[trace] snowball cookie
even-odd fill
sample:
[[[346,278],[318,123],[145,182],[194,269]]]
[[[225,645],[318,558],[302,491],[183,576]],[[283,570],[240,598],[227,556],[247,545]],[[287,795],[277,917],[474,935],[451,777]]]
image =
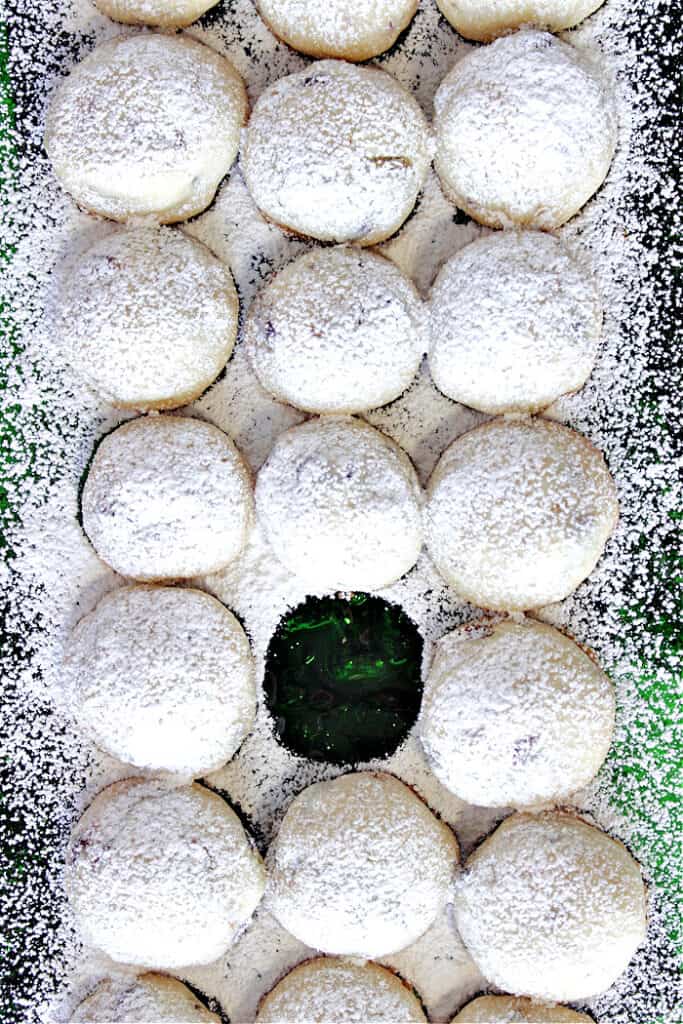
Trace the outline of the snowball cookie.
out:
[[[429,356],[430,373],[437,387],[450,398],[481,411],[491,414],[540,410],[565,393],[581,388],[593,368],[601,333],[602,309],[596,286],[557,238],[545,233],[505,231],[480,238],[457,252],[441,270],[432,289],[430,304],[431,346]]]
[[[66,888],[85,942],[118,961],[163,969],[210,962],[223,955],[250,918],[265,889],[265,868],[235,813],[217,795],[197,784],[169,790],[160,780],[127,779],[103,789],[78,822],[71,837],[66,858]]]
[[[254,369],[262,385],[278,399],[308,411],[323,413],[358,412],[386,404],[399,396],[413,380],[426,347],[423,305],[413,285],[392,262],[374,253],[348,246],[311,250],[287,266],[260,292],[250,309],[245,330],[247,349]]]
[[[350,5],[347,0],[327,0],[313,3],[309,0],[257,0],[257,7],[262,17],[275,35],[297,50],[315,57],[332,57],[355,61],[364,61],[389,49],[412,19],[417,9],[417,0],[356,0]]]
[[[599,69],[587,55],[546,33],[530,30],[499,39],[489,46],[473,50],[458,62],[439,87],[434,100],[437,143],[435,165],[447,198],[475,219],[492,227],[522,226],[551,229],[563,224],[578,211],[603,183],[616,147],[616,116],[612,95]]]
[[[216,4],[219,0],[93,0],[101,12],[113,20],[127,24],[159,26],[165,28],[180,28],[189,25]]]
[[[72,1024],[157,1024],[162,1020],[167,1024],[220,1024],[220,1017],[207,1009],[187,987],[175,978],[160,974],[148,973],[134,978],[120,977],[103,981],[77,1008],[71,1018]]]
[[[105,437],[97,448],[83,489],[81,503],[84,530],[101,559],[120,574],[144,581],[190,577],[217,571],[235,558],[243,547],[251,519],[253,499],[250,474],[231,439],[215,426],[197,419],[154,415],[130,420]]]
[[[172,408],[191,403],[215,380],[232,353],[237,331],[238,299],[230,272],[204,245],[171,228],[138,228],[114,233],[96,242],[77,259],[65,284],[59,310],[60,332],[74,368],[105,398],[116,407],[142,410]]]
[[[588,783],[598,771],[609,749],[614,723],[614,697],[611,684],[598,665],[576,643],[552,627],[529,619],[522,623],[506,620],[497,622],[481,622],[456,629],[440,641],[425,686],[419,729],[421,742],[434,773],[450,791],[468,803],[483,806],[525,806],[547,801],[560,801]]]
[[[477,966],[490,983],[511,992],[548,1000],[569,1001],[588,997],[606,990],[622,973],[646,934],[646,894],[639,866],[623,845],[578,818],[564,813],[550,812],[540,815],[518,814],[506,819],[467,861],[466,869],[456,886],[455,911],[458,930]]]
[[[467,1004],[453,1020],[450,1024],[582,1024],[594,1024],[592,1018],[563,1006],[534,1002],[528,999],[505,996],[482,996]]]
[[[247,184],[254,200],[267,218],[297,233],[328,241],[354,241],[367,246],[391,236],[411,212],[429,169],[433,151],[431,131],[416,100],[392,76],[374,67],[359,67],[339,61],[321,61],[275,82],[259,97],[249,121],[242,161]]]
[[[564,599],[592,572],[617,521],[618,509],[615,487],[601,453],[582,435],[556,422],[540,419],[500,420],[490,421],[458,437],[444,452],[429,481],[425,525],[426,545],[438,569],[461,598],[488,609],[519,610],[535,608]]]
[[[305,944],[328,953],[374,958],[394,953],[411,944],[427,930],[450,898],[459,855],[458,844],[450,829],[436,817],[413,791],[393,776],[383,773],[359,772],[312,785],[297,796],[288,809],[270,852],[269,908],[284,928]]]
[[[320,1022],[327,1024],[366,1024],[384,1022],[391,1024],[402,1022],[426,1022],[427,1020],[419,1000],[408,986],[393,972],[377,964],[369,963],[362,964],[348,960],[322,957],[302,963],[283,978],[262,1000],[256,1019],[257,1024],[288,1024],[293,1021]]]
[[[321,590],[374,590],[387,585],[408,572],[417,560],[422,544],[422,491],[409,457],[390,439],[363,421],[345,417],[325,417],[311,420],[282,433],[256,479],[256,510],[274,551],[287,568]]]
[[[206,208],[235,158],[247,108],[246,93],[240,76],[224,57],[188,37],[148,33],[116,38],[100,45],[72,70],[55,92],[46,119],[45,145],[56,176],[81,207],[119,221],[149,214],[162,223],[186,219]]]
[[[103,749],[121,761],[149,770],[201,775],[218,768],[230,760],[250,730],[255,715],[256,697],[253,660],[248,640],[238,621],[219,601],[199,590],[164,587],[132,586],[110,592],[77,624],[67,645],[64,665],[68,705],[81,730]]]
[[[437,4],[442,13],[459,34],[469,39],[485,42],[525,26],[532,26],[558,32],[575,26],[599,8],[605,0],[437,0]]]

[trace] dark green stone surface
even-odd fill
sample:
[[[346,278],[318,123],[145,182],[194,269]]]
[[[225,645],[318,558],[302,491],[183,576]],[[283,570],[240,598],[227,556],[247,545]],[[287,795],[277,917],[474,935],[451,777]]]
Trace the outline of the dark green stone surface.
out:
[[[266,702],[274,721],[276,736],[290,750],[315,760],[340,764],[355,763],[392,754],[406,736],[419,713],[422,692],[421,669],[423,641],[415,625],[400,608],[374,596],[356,593],[349,597],[308,598],[282,620],[269,645],[264,682]]]

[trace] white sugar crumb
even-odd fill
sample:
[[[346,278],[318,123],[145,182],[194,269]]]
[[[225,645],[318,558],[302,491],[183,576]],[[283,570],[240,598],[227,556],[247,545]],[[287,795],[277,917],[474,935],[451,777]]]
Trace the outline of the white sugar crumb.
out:
[[[9,502],[22,518],[8,524],[12,556],[3,570],[7,593],[5,678],[7,691],[1,735],[12,738],[11,763],[3,796],[3,827],[8,835],[9,862],[0,883],[7,916],[8,981],[0,996],[4,1021],[61,1024],[104,976],[127,973],[79,943],[63,899],[62,862],[72,823],[101,787],[131,771],[95,750],[53,709],[65,639],[76,621],[122,581],[97,559],[77,524],[79,481],[96,441],[121,420],[76,379],[57,340],[53,301],[67,261],[113,228],[79,212],[54,181],[41,145],[46,102],[59,80],[99,42],[122,33],[86,0],[64,0],[42,5],[16,0],[9,15],[16,116],[22,126],[8,137],[19,144],[12,171],[17,188],[3,199],[2,248],[13,247],[0,287],[12,297],[18,352],[5,366]],[[599,1024],[648,1024],[676,1019],[678,969],[672,945],[676,810],[668,795],[676,757],[663,724],[666,696],[650,682],[671,688],[680,669],[666,631],[677,610],[662,580],[667,564],[659,556],[674,528],[673,445],[666,426],[676,417],[666,296],[672,282],[661,255],[671,229],[676,186],[663,158],[675,148],[673,100],[673,14],[664,0],[634,5],[611,0],[567,39],[598,60],[615,81],[619,124],[618,150],[603,189],[559,234],[590,268],[603,300],[606,318],[596,366],[584,389],[553,404],[548,414],[586,434],[605,454],[619,491],[621,522],[597,568],[573,596],[541,614],[595,650],[616,685],[617,717],[614,749],[601,776],[574,799],[604,828],[623,838],[644,866],[651,887],[648,938],[624,975],[588,1008]],[[204,242],[233,271],[245,312],[260,284],[314,243],[290,238],[258,215],[235,166],[210,210],[181,229]],[[262,705],[255,728],[232,763],[210,777],[247,814],[264,849],[290,801],[305,786],[342,770],[305,761],[278,747]],[[177,972],[218,1001],[233,1021],[253,1021],[260,997],[312,951],[290,936],[263,910],[225,956],[211,965]],[[227,569],[200,582],[241,616],[252,640],[260,683],[268,640],[281,615],[311,590],[274,560],[259,531],[253,530],[243,554]],[[231,434],[252,470],[262,465],[279,433],[304,417],[273,399],[258,385],[239,343],[223,377],[189,410]],[[250,0],[217,6],[186,32],[229,57],[245,80],[252,105],[267,85],[310,64],[271,35]],[[417,988],[433,1021],[445,1022],[486,985],[444,912],[418,942],[390,959],[392,965]],[[445,446],[484,417],[439,395],[424,368],[413,386],[393,404],[365,416],[409,451],[424,483]],[[430,173],[416,211],[383,249],[426,294],[443,261],[483,231],[445,201]],[[431,0],[424,0],[401,44],[375,62],[411,90],[429,117],[436,87],[458,59],[472,49],[446,23]],[[411,783],[456,831],[465,855],[504,814],[460,802],[434,779],[412,735],[393,757],[376,766]],[[423,553],[412,573],[381,593],[401,602],[431,642],[475,613],[458,602]]]

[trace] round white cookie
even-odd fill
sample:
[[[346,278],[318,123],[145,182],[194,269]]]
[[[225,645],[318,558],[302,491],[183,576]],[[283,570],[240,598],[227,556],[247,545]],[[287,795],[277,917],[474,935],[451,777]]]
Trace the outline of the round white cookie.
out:
[[[557,228],[575,214],[598,189],[607,174],[616,146],[616,115],[611,91],[601,71],[586,54],[544,32],[525,30],[468,53],[448,74],[437,91],[434,102],[437,145],[435,164],[444,192],[450,200],[476,220],[491,227]]]
[[[486,42],[520,28],[530,26],[555,32],[559,32],[577,25],[601,6],[604,0],[437,0],[438,7],[446,18],[459,34],[469,39]]]
[[[66,888],[84,940],[117,961],[165,970],[210,962],[223,955],[248,922],[263,894],[266,876],[262,860],[251,844],[237,816],[219,796],[196,784],[171,790],[158,780],[126,779],[100,792],[73,830],[66,857]]]
[[[220,1024],[220,1017],[208,1010],[186,986],[176,979],[162,974],[148,973],[132,978],[123,976],[101,982],[89,996],[79,1004],[71,1018],[72,1024],[157,1024],[162,1021],[166,1024]]]
[[[165,28],[181,28],[189,25],[216,4],[219,0],[94,0],[95,5],[108,17],[118,22],[134,25],[147,25]]]
[[[364,61],[389,49],[412,19],[417,9],[417,0],[356,0],[350,5],[347,0],[326,0],[322,2],[307,0],[257,0],[257,7],[262,17],[273,33],[293,48],[314,57],[342,58],[351,61]]]
[[[215,770],[230,760],[250,730],[255,715],[256,697],[253,660],[246,635],[236,618],[219,602],[202,591],[165,587],[132,586],[110,592],[77,624],[67,645],[65,660],[66,689],[69,708],[82,731],[107,753],[138,768],[196,776]]]
[[[250,308],[245,329],[247,351],[261,384],[278,399],[305,410],[320,413],[354,413],[383,405],[398,397],[414,379],[426,346],[423,305],[413,285],[392,262],[377,254],[350,246],[311,250],[287,266],[259,294]]]
[[[241,552],[251,520],[253,501],[250,474],[231,439],[216,427],[200,420],[183,417],[151,415],[126,422],[104,438],[97,448],[83,489],[81,505],[84,530],[101,559],[122,575],[143,581],[187,578],[216,571],[229,563]]]
[[[247,185],[256,203],[268,219],[294,232],[327,241],[373,244],[387,238],[397,230],[412,210],[429,169],[433,151],[432,134],[417,101],[392,76],[374,67],[360,67],[340,61],[321,61],[275,82],[258,99],[248,125],[242,163]]]
[[[429,481],[425,523],[425,543],[437,567],[461,598],[481,607],[502,610],[526,610],[560,601],[571,593],[593,570],[618,519],[617,492],[602,455],[584,436],[556,422],[540,419],[500,420],[490,421],[458,437],[443,453]]]
[[[397,580],[414,566],[422,545],[422,491],[409,457],[390,439],[365,422],[347,417],[330,416],[312,420],[281,433],[259,473],[256,485],[256,511],[274,551],[285,566],[319,590],[375,590]]]
[[[63,287],[59,311],[59,330],[72,365],[104,398],[117,407],[140,410],[172,408],[191,403],[214,381],[231,355],[236,338],[239,304],[230,271],[201,243],[172,228],[137,228],[114,233],[96,242],[76,260]]]
[[[453,793],[470,804],[485,806],[528,806],[547,801],[560,801],[587,784],[597,773],[609,749],[614,725],[615,703],[611,683],[598,664],[573,641],[550,626],[529,619],[521,623],[507,620],[466,625],[455,630],[440,641],[425,685],[418,735],[436,777]]]
[[[391,971],[375,963],[362,964],[350,960],[323,957],[303,962],[287,974],[261,1001],[256,1019],[257,1024],[288,1024],[293,1021],[317,1022],[322,1020],[328,1024],[395,1024],[427,1021],[419,1000],[407,984]]]
[[[524,998],[505,996],[482,996],[468,1003],[453,1019],[451,1024],[583,1024],[594,1024],[593,1019],[567,1007],[554,1004],[540,1003]]]
[[[187,219],[207,207],[236,156],[247,109],[246,93],[241,78],[226,58],[189,37],[144,33],[103,42],[78,65],[54,92],[46,120],[45,145],[55,173],[65,190],[84,208],[118,221],[148,215],[163,223]]]
[[[639,866],[623,845],[577,817],[556,811],[538,815],[518,814],[506,819],[469,859],[456,887],[455,913],[458,930],[476,964],[489,982],[507,991],[540,999],[570,1001],[601,993],[616,981],[646,936],[646,893]]]
[[[479,238],[456,253],[442,268],[431,291],[429,368],[435,384],[447,397],[489,414],[539,411],[563,394],[580,389],[592,370],[601,334],[602,310],[596,286],[556,237],[539,232],[505,231]]]
[[[393,776],[381,773],[359,772],[309,786],[292,801],[269,853],[269,908],[285,929],[307,945],[327,953],[373,958],[391,954],[409,945],[425,932],[451,897],[453,881],[458,862],[458,843],[449,828],[435,817],[415,793]]]

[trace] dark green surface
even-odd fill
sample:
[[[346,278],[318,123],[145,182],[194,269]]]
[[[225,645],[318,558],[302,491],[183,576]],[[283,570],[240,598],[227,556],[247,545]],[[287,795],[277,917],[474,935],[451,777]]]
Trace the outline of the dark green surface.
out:
[[[340,764],[361,762],[393,753],[408,733],[419,712],[422,691],[421,668],[423,641],[416,627],[399,607],[363,593],[346,597],[309,598],[282,620],[269,646],[264,683],[266,700],[278,739],[291,750],[316,760]]]

